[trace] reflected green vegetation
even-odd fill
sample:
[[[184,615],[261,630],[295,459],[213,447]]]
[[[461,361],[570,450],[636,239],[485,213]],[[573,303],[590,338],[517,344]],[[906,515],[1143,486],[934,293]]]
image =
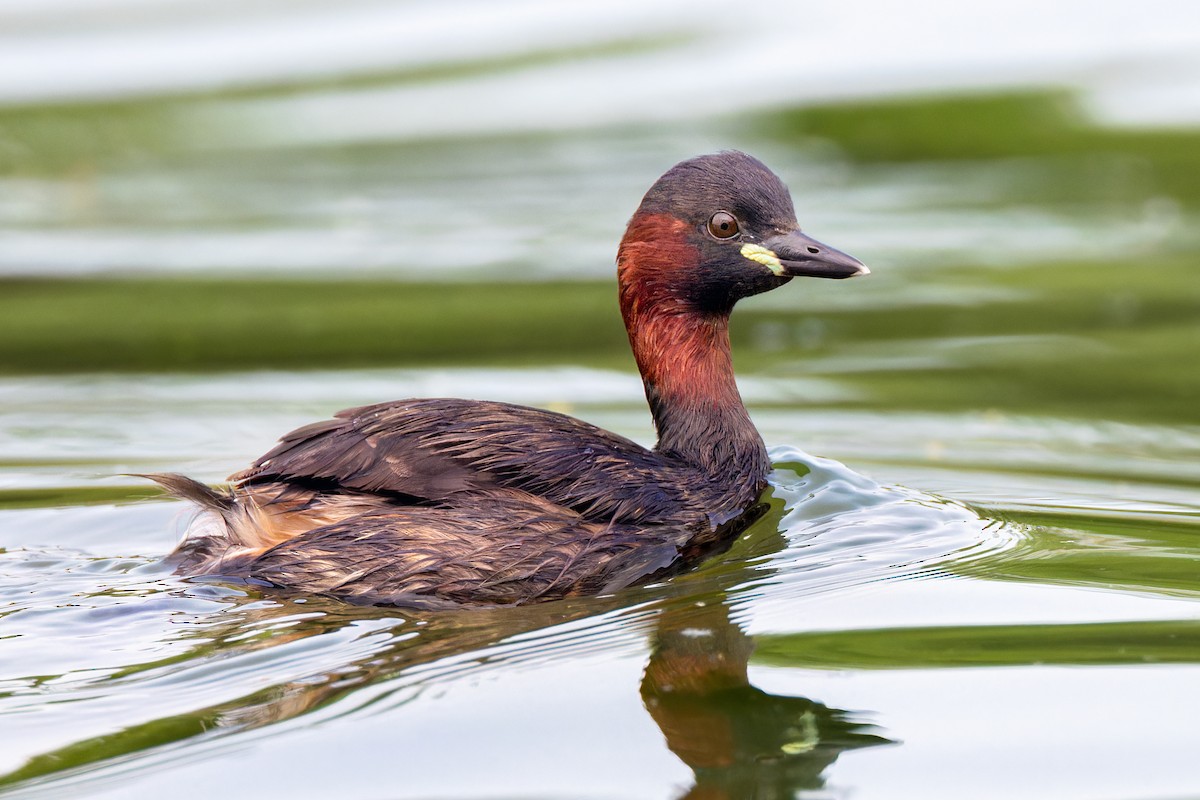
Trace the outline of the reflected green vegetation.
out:
[[[902,364],[910,357],[926,357],[926,363],[889,369],[886,363],[872,370],[854,369],[854,356],[867,353],[851,350],[845,364],[832,363],[836,371],[848,367],[856,373],[846,378],[894,406],[926,409],[1001,408],[1017,412],[1189,423],[1197,421],[1195,399],[1200,396],[1200,370],[1192,369],[1200,336],[1200,282],[1195,280],[1197,263],[1189,257],[1162,257],[1149,264],[1108,263],[1047,264],[996,271],[985,276],[989,286],[1013,289],[1013,298],[991,303],[825,312],[817,317],[829,320],[832,338],[875,344],[885,361],[889,354]],[[945,284],[962,286],[970,280],[967,276],[941,275]],[[982,284],[985,277],[976,271],[972,277]]]
[[[1027,183],[1022,187],[1042,202],[1081,199],[1126,203],[1162,193],[1193,206],[1200,202],[1200,132],[1191,129],[1153,130],[1114,129],[1098,126],[1083,114],[1075,97],[1067,91],[1029,91],[998,94],[916,97],[805,108],[763,118],[763,129],[780,138],[807,136],[833,141],[851,158],[865,162],[891,163],[1032,158],[1046,159],[1045,169],[1065,168],[1073,179],[1054,185]]]
[[[974,213],[1078,222],[1083,231],[1129,220],[1155,230],[1069,257],[1036,252],[1036,230],[1013,229],[1000,247],[962,257],[882,259],[866,282],[801,282],[743,306],[733,320],[734,353],[741,374],[786,380],[814,375],[842,390],[837,399],[772,398],[781,426],[843,414],[883,427],[911,412],[933,422],[875,456],[869,427],[829,436],[821,446],[853,443],[864,456],[850,468],[780,462],[766,512],[730,549],[693,571],[621,596],[430,619],[212,583],[103,584],[129,576],[64,569],[75,528],[12,512],[11,573],[0,573],[6,628],[0,640],[54,643],[83,630],[93,644],[57,670],[22,662],[0,677],[5,714],[38,710],[45,739],[0,775],[0,787],[118,775],[133,781],[194,762],[252,780],[209,744],[276,725],[252,739],[267,765],[289,761],[293,734],[328,736],[332,753],[358,746],[353,728],[390,715],[388,736],[417,738],[402,706],[439,703],[444,693],[478,691],[481,726],[517,737],[525,724],[559,728],[575,708],[538,709],[541,695],[524,697],[520,720],[502,719],[486,669],[501,677],[537,669],[579,680],[578,697],[606,697],[592,670],[573,674],[576,657],[644,649],[636,712],[694,777],[686,797],[782,797],[826,790],[831,764],[851,765],[921,730],[899,710],[855,708],[851,683],[835,704],[781,669],[783,688],[752,685],[746,665],[842,671],[1067,666],[1142,676],[1151,663],[1186,670],[1200,663],[1200,621],[1171,619],[1167,605],[1196,599],[1200,535],[1193,472],[1169,440],[1200,422],[1200,247],[1192,218],[1200,209],[1200,130],[1120,130],[1094,124],[1065,90],[831,104],[706,120],[701,127],[741,148],[791,153],[845,172],[819,190],[891,194],[897,214],[921,212],[932,236],[958,201],[922,195],[907,184],[953,182]],[[197,372],[201,383],[224,371],[397,367],[580,365],[634,371],[612,279],[494,281],[478,264],[444,282],[379,280],[381,272],[277,278],[251,265],[234,279],[196,273],[0,278],[0,376],[15,386],[28,376]],[[660,47],[664,40],[631,38],[581,51],[548,49],[501,58],[144,100],[0,108],[0,176],[81,202],[77,215],[12,211],[0,224],[42,233],[116,231],[124,248],[148,231],[228,234],[272,228],[271,246],[290,246],[288,235],[397,202],[367,180],[375,164],[427,163],[432,197],[451,209],[474,175],[449,169],[455,148],[489,147],[473,140],[339,144],[283,152],[194,150],[207,104],[275,99],[305,92],[428,83]],[[0,431],[0,479],[0,511],[66,509],[97,538],[130,524],[120,504],[159,496],[152,486],[46,485],[56,467],[101,476],[196,457],[129,445],[150,437],[168,442],[184,417],[199,426],[239,405],[215,389],[198,424],[184,402],[144,425],[110,399],[93,432],[74,434],[70,416],[91,401],[86,388],[40,423],[37,391],[24,394]],[[926,580],[992,581],[989,592],[1098,590],[1130,600],[1130,621],[1062,625],[1053,614],[1010,624],[868,627],[813,632],[805,597],[870,585],[883,596],[914,573]],[[1154,428],[1144,470],[1123,451],[1089,463],[1087,440],[1071,453],[1041,453],[1036,424],[1019,445],[961,450],[935,468],[964,467],[956,495],[972,507],[876,484],[853,471],[886,466],[899,484],[937,460],[921,448],[955,436],[954,413],[992,410],[1050,427],[1066,418],[1092,434],[1113,420]],[[518,211],[480,230],[504,234],[524,225],[542,185],[507,173],[551,144],[591,151],[607,132],[502,137],[508,160],[485,180],[485,192],[512,193]],[[600,236],[577,218],[560,230],[500,241],[496,262],[511,265],[529,251],[551,261],[577,233]],[[182,203],[177,217],[104,201],[150,187]],[[146,505],[144,562],[163,555],[168,504]],[[751,638],[738,627],[762,599],[785,629]],[[21,456],[41,423],[68,452]],[[308,156],[316,166],[293,184],[262,188]],[[276,200],[307,181],[332,187],[280,208]],[[63,548],[49,577],[32,541]],[[986,734],[999,750],[1026,745],[1000,727]],[[227,429],[251,440],[262,418],[244,417]],[[1156,709],[1145,728],[1163,741],[1174,735]],[[947,505],[964,512],[964,530],[933,512]],[[205,191],[239,173],[253,173],[226,194]],[[954,709],[924,702],[937,730]],[[221,204],[244,189],[263,194],[234,209]],[[1054,699],[1012,696],[1040,715]],[[352,794],[380,776],[369,772],[344,787]],[[1077,487],[1078,496],[1060,497],[1041,483]],[[1080,709],[1066,701],[1053,712],[1066,721]],[[96,179],[125,167],[117,188]],[[962,188],[973,179],[988,186],[976,196]]]
[[[733,327],[740,368],[784,375],[818,373],[856,388],[865,407],[940,410],[998,408],[1015,412],[1194,424],[1200,372],[1194,368],[1200,332],[1200,265],[1194,240],[1173,236],[1152,247],[1120,247],[1099,257],[1073,261],[1045,261],[1028,252],[1021,230],[1013,230],[1009,245],[1023,257],[1009,266],[942,265],[890,273],[885,263],[849,300],[827,308],[814,300],[788,313],[778,297],[759,309],[749,302]],[[3,280],[0,284],[0,374],[196,370],[566,362],[630,368],[611,282],[457,283],[453,284],[251,278],[233,280],[128,278],[113,280]],[[1131,130],[1100,127],[1086,119],[1066,92],[1033,91],[995,95],[922,97],[785,110],[738,120],[743,135],[801,147],[823,140],[861,170],[880,165],[963,163],[964,168],[1022,160],[1010,184],[979,200],[981,205],[1007,203],[1137,218],[1150,200],[1189,214],[1200,198],[1200,132],[1193,130]],[[162,125],[142,117],[170,104],[147,102],[0,112],[0,124],[23,149],[12,164],[34,164],[42,154],[77,148],[81,126],[93,131],[86,143],[118,160],[147,148],[135,132],[153,136]],[[417,143],[388,145],[392,154],[420,151]],[[89,127],[97,116],[116,122],[109,142],[106,125]],[[369,159],[378,146],[341,149]],[[985,264],[1002,264],[1004,253],[986,253]],[[80,150],[72,168],[91,160]]]
[[[868,630],[756,636],[752,661],[767,665],[811,669],[944,669],[948,668],[1053,665],[1194,664],[1200,662],[1200,620],[1062,625],[952,626],[929,628]]]
[[[1200,595],[1196,572],[1197,559],[1200,554],[1200,515],[1184,513],[1156,518],[1133,514],[1100,516],[1096,513],[1062,511],[1024,512],[1008,510],[1001,513],[1007,520],[1027,526],[1029,533],[1015,552],[957,565],[955,570],[964,574],[982,577],[1067,585],[1078,585],[1192,597]]]
[[[548,359],[588,361],[628,349],[612,286],[570,283],[508,284],[425,284],[364,281],[251,280],[226,282],[198,279],[16,280],[0,282],[0,370],[10,373],[96,371],[181,371],[274,368],[356,367],[388,365],[543,363]]]
[[[855,369],[851,359],[833,366],[856,373],[848,379],[895,405],[933,409],[984,407],[1026,412],[1195,423],[1200,371],[1195,368],[1200,331],[1200,256],[1195,239],[1183,239],[1151,247],[1117,247],[1097,259],[1070,263],[1039,263],[982,270],[965,265],[925,272],[915,279],[931,286],[998,290],[1000,299],[956,304],[917,303],[894,308],[817,314],[830,322],[831,339],[895,345],[877,355],[933,357],[912,369]],[[1084,118],[1072,96],[1063,92],[1028,92],[996,95],[914,98],[810,108],[763,117],[763,129],[786,141],[811,137],[832,141],[853,161],[864,164],[943,163],[1014,163],[1013,180],[1002,193],[1005,202],[1140,217],[1148,200],[1192,210],[1200,200],[1200,131],[1190,129],[1150,131],[1104,128]],[[1015,229],[1007,246],[1027,256],[1026,231]],[[1003,263],[1004,252],[986,254],[991,262]]]
[[[112,758],[126,758],[148,749],[184,739],[200,736],[215,727],[216,721],[214,714],[205,711],[158,719],[118,731],[108,735],[78,742],[58,750],[34,757],[20,768],[0,777],[0,789],[33,780],[51,774],[70,776],[74,772]]]
[[[22,489],[0,489],[0,510],[8,509],[58,507],[105,504],[133,501],[156,495],[157,491],[141,490],[135,487],[107,486],[72,486],[41,489],[26,488]]]
[[[209,103],[233,100],[277,99],[312,92],[396,87],[499,74],[534,68],[549,68],[581,59],[649,52],[690,41],[693,37],[680,34],[651,36],[635,35],[568,48],[550,46],[531,51],[390,70],[302,78],[281,78],[276,84],[152,96],[142,99],[60,104],[56,103],[0,106],[0,176],[57,175],[82,176],[102,164],[124,161],[144,162],[149,158],[173,159],[197,145],[206,132],[194,130],[193,112]]]
[[[785,309],[747,305],[734,320],[733,337],[740,368],[782,375],[820,374],[861,389],[863,407],[948,410],[1000,408],[1015,412],[1192,423],[1200,390],[1200,370],[1191,368],[1200,336],[1200,285],[1193,260],[1175,255],[1138,269],[1135,282],[1126,263],[1041,264],[1004,270],[944,270],[920,278],[960,289],[999,287],[1012,290],[989,303],[931,302],[915,305]],[[366,281],[254,280],[227,282],[180,278],[149,279],[11,280],[0,282],[0,373],[17,374],[87,371],[200,371],[233,369],[563,363],[632,368],[611,282],[426,284]]]

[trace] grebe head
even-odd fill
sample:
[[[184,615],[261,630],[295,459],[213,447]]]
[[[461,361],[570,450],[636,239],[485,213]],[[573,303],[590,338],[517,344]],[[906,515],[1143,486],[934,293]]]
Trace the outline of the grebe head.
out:
[[[868,268],[855,258],[801,233],[789,193],[782,181],[757,159],[735,150],[685,160],[669,170],[650,188],[630,222],[618,255],[618,271],[623,290],[623,301],[653,302],[656,298],[694,311],[727,313],[738,299],[772,289],[798,276],[844,278],[867,274]]]

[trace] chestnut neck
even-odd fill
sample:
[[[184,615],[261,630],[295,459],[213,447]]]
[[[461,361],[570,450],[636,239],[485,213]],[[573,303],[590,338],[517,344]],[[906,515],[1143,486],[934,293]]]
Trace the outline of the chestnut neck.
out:
[[[632,220],[617,255],[621,310],[659,438],[656,450],[728,480],[738,476],[761,482],[770,468],[765,447],[744,406],[735,382],[728,330],[730,309],[701,309],[679,289],[689,267],[697,262],[700,253],[688,242],[689,225],[668,215],[640,213]]]

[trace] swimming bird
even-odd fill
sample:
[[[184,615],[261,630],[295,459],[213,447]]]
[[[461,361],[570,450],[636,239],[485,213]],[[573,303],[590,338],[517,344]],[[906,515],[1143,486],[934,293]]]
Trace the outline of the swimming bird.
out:
[[[625,231],[616,256],[620,307],[659,439],[653,450],[564,414],[506,403],[457,399],[410,399],[350,409],[296,430],[219,490],[174,473],[150,476],[172,493],[205,509],[173,556],[179,574],[218,575],[361,603],[429,609],[532,602],[609,592],[669,575],[728,545],[759,514],[770,463],[763,441],[747,413],[735,383],[728,332],[729,316],[737,300],[782,286],[797,276],[845,278],[868,273],[861,261],[802,234],[785,184],[761,162],[741,152],[729,151],[684,160],[663,174],[646,193]]]

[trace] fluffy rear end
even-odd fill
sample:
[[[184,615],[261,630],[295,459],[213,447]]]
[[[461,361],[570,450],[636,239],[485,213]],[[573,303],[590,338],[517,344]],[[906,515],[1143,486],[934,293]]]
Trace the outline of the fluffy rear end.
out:
[[[269,518],[251,497],[218,490],[180,474],[165,473],[139,475],[157,483],[174,497],[194,503],[200,512],[189,525],[184,539],[168,559],[175,563],[177,572],[190,575],[207,574],[238,575],[255,556],[278,541],[272,534]]]

